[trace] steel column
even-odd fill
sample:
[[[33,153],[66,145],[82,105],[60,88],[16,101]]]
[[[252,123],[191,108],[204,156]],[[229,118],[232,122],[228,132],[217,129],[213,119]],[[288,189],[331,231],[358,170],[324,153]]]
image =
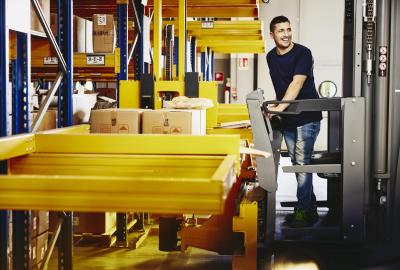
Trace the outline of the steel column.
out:
[[[210,80],[213,81],[214,79],[214,67],[215,69],[214,62],[215,62],[214,59],[214,51],[211,51],[211,57],[210,55],[211,59],[210,63],[211,65],[211,69]]]
[[[118,46],[120,49],[120,72],[117,78],[117,83],[119,86],[119,80],[128,80],[128,1],[119,1],[117,6],[118,12]],[[117,246],[128,246],[127,237],[127,213],[117,213],[117,229],[116,233],[117,239]],[[141,35],[139,34],[139,48],[140,46]],[[141,28],[139,26],[139,33]],[[117,99],[119,102],[119,97]]]
[[[160,80],[162,76],[160,62],[161,64],[160,58],[161,60],[162,38],[162,0],[154,0],[154,31],[153,29],[154,37],[154,42],[153,69],[153,73],[156,81]]]
[[[5,0],[1,0],[0,3],[0,137],[7,136],[7,95],[6,91],[8,78],[7,77],[7,69],[8,65],[6,57],[6,50],[9,48],[6,48],[6,30],[7,32],[6,25],[6,5]]]
[[[135,70],[134,79],[136,80],[140,80],[140,76],[144,73],[144,61],[143,54],[144,56],[143,45],[143,29],[144,29],[143,25],[144,21],[143,22],[144,12],[144,7],[141,3],[141,1],[135,1],[131,1],[135,3],[133,3],[133,7],[135,11],[136,20],[135,21],[135,29],[138,29],[136,46],[134,52],[135,57],[134,66],[134,72]]]
[[[58,0],[59,34],[59,45],[66,63],[66,70],[58,92],[58,127],[65,127],[73,125],[73,110],[72,106],[73,82],[73,0]],[[73,239],[73,213],[68,211],[65,215],[58,244],[58,261],[59,269],[63,269],[67,270],[72,269]]]
[[[13,87],[14,92],[13,93],[13,134],[18,134],[25,133],[29,132],[29,109],[28,80],[28,53],[27,34],[18,32],[17,35],[17,58],[15,62],[15,67],[16,75],[14,79],[15,79],[15,87]]]
[[[387,164],[388,130],[388,102],[389,68],[387,59],[391,56],[389,55],[390,47],[389,49],[390,35],[390,0],[377,1],[377,16],[376,31],[377,35],[376,40],[376,69],[374,101],[374,121],[373,125],[374,133],[374,158],[373,162],[374,174],[382,174],[386,173],[388,169]],[[381,178],[378,175],[377,178]]]
[[[13,80],[12,81],[13,100],[12,105],[12,134],[14,135],[29,132],[29,128],[28,81],[28,53],[27,34],[23,33],[17,32],[17,52],[16,59],[12,65],[13,74],[12,75]],[[30,269],[32,266],[30,262],[30,246],[31,234],[30,230],[31,216],[31,211],[12,211],[13,229],[13,248],[13,269]]]
[[[72,107],[73,75],[73,1],[64,0],[60,0],[58,9],[60,20],[59,28],[60,36],[60,46],[62,53],[67,65],[67,72],[66,72],[59,89],[58,118],[58,127],[65,127],[73,125],[72,116],[73,112]]]
[[[127,80],[128,78],[128,43],[128,5],[127,3],[125,4],[118,4],[118,46],[120,49],[120,80]]]
[[[13,269],[31,269],[32,266],[30,257],[30,253],[31,243],[30,245],[32,235],[30,230],[31,216],[31,211],[13,211],[12,214],[13,226],[13,231],[12,235],[13,239],[13,248],[12,246],[13,254]]]
[[[72,258],[73,254],[73,216],[72,212],[60,212],[60,217],[63,217],[64,219],[58,241],[58,265],[59,269],[64,270],[72,270],[73,266]]]
[[[201,72],[203,75],[203,81],[206,81],[207,80],[206,71],[206,52],[202,52],[201,55]]]
[[[0,0],[0,137],[7,136],[7,97],[6,93],[7,85],[7,69],[8,65],[7,56],[6,35],[7,37],[6,18],[6,0]],[[0,211],[0,269],[4,270],[8,269],[7,251],[8,245],[9,223],[9,211]],[[7,174],[7,163],[4,161],[0,161],[0,174]]]
[[[197,41],[195,37],[192,37],[191,40],[191,58],[192,72],[196,72],[197,68],[196,61],[197,63],[197,50],[196,52],[197,46]]]

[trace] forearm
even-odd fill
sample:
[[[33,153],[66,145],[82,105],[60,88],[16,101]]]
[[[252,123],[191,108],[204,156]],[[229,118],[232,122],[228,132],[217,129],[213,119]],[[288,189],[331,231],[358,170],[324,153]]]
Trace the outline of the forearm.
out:
[[[288,88],[283,98],[282,97],[282,101],[288,101],[295,100],[299,94],[303,84],[302,82],[292,81],[288,87]],[[277,108],[279,111],[283,111],[291,104],[287,103],[282,103],[278,105]]]

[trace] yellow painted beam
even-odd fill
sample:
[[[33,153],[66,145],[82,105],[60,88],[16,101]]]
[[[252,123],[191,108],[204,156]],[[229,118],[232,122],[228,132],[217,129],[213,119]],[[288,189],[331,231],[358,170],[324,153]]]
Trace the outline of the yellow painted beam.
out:
[[[140,102],[139,104],[140,96],[140,83],[139,81],[127,80],[121,80],[120,82],[119,105],[120,108],[140,108]]]
[[[247,140],[251,142],[253,141],[252,130],[247,128],[207,128],[206,133],[209,135],[218,135],[216,134],[223,135],[240,135],[240,138],[243,140]]]
[[[178,178],[211,178],[226,156],[181,155],[136,155],[106,154],[74,154],[52,153],[35,153],[29,155],[10,159],[9,164],[9,174],[29,174],[52,175],[68,175],[91,176],[139,177],[155,177]]]
[[[32,153],[34,152],[36,148],[35,143],[35,138],[33,134],[27,134],[25,135],[20,135],[5,137],[0,139],[0,160],[4,160],[23,155]]]
[[[225,199],[226,195],[223,190],[224,183],[222,179],[218,181],[210,179],[198,179],[144,178],[114,177],[116,176],[99,177],[34,175],[11,175],[9,176],[0,176],[0,208],[5,209],[20,210],[27,209],[61,211],[116,211],[121,212],[134,211],[162,213],[179,213],[218,214],[223,213]]]
[[[249,117],[247,108],[246,104],[219,104],[218,107],[218,111],[217,118],[218,123],[229,122],[245,120],[249,120]]]
[[[154,16],[153,20],[154,28],[154,45],[153,66],[153,72],[156,82],[160,80],[162,76],[161,69],[161,63],[162,35],[162,0],[154,0]]]
[[[96,134],[82,135],[60,134],[36,134],[36,152],[41,153],[97,153],[120,154],[171,154],[182,155],[186,154],[199,155],[225,155],[230,154],[235,155],[239,155],[240,143],[240,137],[232,135],[228,136],[221,135],[205,136],[177,135],[157,135],[153,134],[145,135],[111,134]]]
[[[114,54],[107,53],[91,54],[74,53],[74,67],[77,68],[94,68],[98,67],[107,68],[114,68],[115,66],[115,58]],[[47,50],[42,50],[42,52],[32,56],[31,63],[32,67],[57,67],[58,65],[57,64],[53,65],[45,65],[44,62],[44,58],[49,57],[53,54],[50,47],[48,47]],[[88,57],[96,57],[94,56],[98,55],[102,57],[104,56],[104,64],[99,65],[93,64],[88,64]]]
[[[90,131],[90,125],[86,124],[80,124],[82,125],[77,125],[69,127],[54,129],[46,131],[38,132],[41,134],[88,134]]]
[[[184,94],[184,89],[185,85],[183,80],[175,81],[167,81],[159,80],[154,83],[155,90],[154,99],[154,108],[157,109],[161,109],[162,107],[162,92],[166,91],[170,91],[175,92],[179,96],[183,96]]]
[[[226,41],[220,40],[209,40],[199,39],[198,42],[198,46],[201,47],[207,46],[210,47],[236,47],[234,46],[242,47],[246,46],[246,45],[250,47],[264,47],[265,45],[263,40],[224,40]]]
[[[59,157],[54,154],[37,154],[27,157],[18,158],[12,161],[10,176],[0,176],[0,209],[20,209],[86,211],[140,211],[162,213],[178,213],[221,214],[224,210],[225,200],[230,189],[236,178],[235,171],[238,161],[237,155],[229,155],[225,157],[203,156],[137,156],[133,157],[118,155],[73,155],[63,154]],[[114,169],[105,174],[96,170],[102,166]],[[46,174],[29,175],[17,173],[29,173],[38,168],[40,172]],[[151,172],[151,168],[155,169],[163,167],[160,172]],[[69,169],[68,166],[75,166],[75,169]],[[168,168],[174,172],[168,174]],[[53,175],[56,171],[61,172],[57,175]],[[184,172],[177,173],[180,168]],[[142,167],[141,171],[134,171]]]
[[[214,52],[219,53],[229,54],[232,53],[251,53],[255,54],[262,53],[266,53],[266,51],[265,47],[223,47],[210,47]]]
[[[187,17],[206,17],[221,18],[244,17],[258,17],[258,8],[254,6],[241,6],[241,7],[229,5],[229,4],[217,6],[215,4],[216,1],[214,1],[214,4],[199,6],[189,6],[187,12]],[[164,17],[178,17],[178,7],[174,6],[164,6],[163,11]]]

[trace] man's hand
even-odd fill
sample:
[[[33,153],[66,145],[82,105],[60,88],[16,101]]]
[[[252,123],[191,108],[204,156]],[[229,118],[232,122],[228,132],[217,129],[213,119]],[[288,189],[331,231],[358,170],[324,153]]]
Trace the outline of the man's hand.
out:
[[[285,109],[283,107],[278,105],[279,104],[273,104],[269,106],[268,105],[268,110],[270,111],[267,115],[270,120],[275,114],[272,112],[281,112]]]

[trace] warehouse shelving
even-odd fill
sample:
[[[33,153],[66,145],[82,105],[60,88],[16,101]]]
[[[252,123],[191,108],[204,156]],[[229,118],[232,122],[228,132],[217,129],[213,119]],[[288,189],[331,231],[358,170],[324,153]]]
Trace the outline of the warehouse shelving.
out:
[[[28,133],[36,130],[53,96],[58,95],[58,124],[61,129],[72,125],[72,96],[74,80],[111,81],[124,81],[131,79],[138,81],[142,75],[150,72],[150,67],[143,59],[143,37],[139,29],[143,29],[143,18],[145,14],[153,18],[155,32],[154,37],[154,66],[159,67],[162,46],[161,29],[168,22],[162,22],[162,17],[175,17],[176,29],[179,33],[178,44],[178,79],[183,82],[185,75],[185,59],[186,35],[192,36],[191,48],[192,70],[196,71],[196,53],[201,53],[202,63],[201,71],[204,75],[204,80],[213,80],[213,56],[215,52],[229,53],[234,52],[260,52],[264,50],[261,22],[255,20],[250,22],[227,20],[231,17],[258,17],[258,0],[213,1],[207,0],[163,0],[150,1],[145,8],[140,1],[117,0],[117,2],[85,0],[77,1],[51,0],[51,11],[59,15],[57,39],[52,33],[42,14],[37,0],[30,1],[36,10],[48,39],[44,39],[43,34],[30,32],[24,34],[11,31],[7,27],[6,3],[11,0],[2,0],[0,6],[0,138],[9,135],[9,127],[7,123],[7,97],[8,70],[9,60],[12,60],[12,76],[14,90],[13,101],[12,134]],[[116,54],[78,54],[73,52],[72,18],[73,14],[90,19],[94,13],[108,13],[116,15],[118,21]],[[26,263],[30,236],[27,222],[30,211],[14,211],[14,233],[19,236],[14,239],[14,268],[19,269],[27,269],[31,266]],[[58,234],[59,236],[59,267],[63,269],[72,269],[73,228],[71,211],[60,214],[59,227],[54,235],[50,247],[54,246]],[[54,82],[45,101],[33,123],[29,123],[27,90],[29,79],[43,78]],[[8,222],[9,211],[0,211],[0,258],[7,258],[8,236]],[[121,246],[127,246],[127,221],[125,213],[119,213],[117,220],[117,243]],[[10,152],[27,154],[27,149],[35,150],[35,145],[18,145],[8,142],[2,146],[16,147]],[[186,14],[190,17],[203,18],[207,17],[224,18],[224,20],[209,22],[194,21],[186,22]],[[7,161],[0,161],[0,173],[7,174]],[[161,77],[160,69],[152,68],[157,81]],[[0,269],[8,269],[8,260],[1,260]],[[34,143],[34,136],[26,139]],[[0,155],[1,160],[11,158]],[[12,48],[7,55],[8,44]],[[131,28],[132,21],[135,21],[135,27]],[[94,56],[99,56],[96,61],[92,60]]]

